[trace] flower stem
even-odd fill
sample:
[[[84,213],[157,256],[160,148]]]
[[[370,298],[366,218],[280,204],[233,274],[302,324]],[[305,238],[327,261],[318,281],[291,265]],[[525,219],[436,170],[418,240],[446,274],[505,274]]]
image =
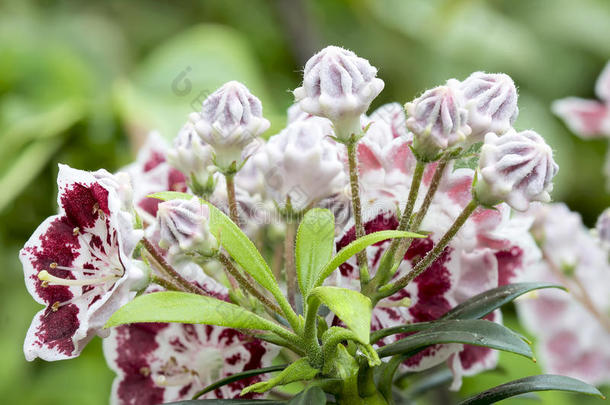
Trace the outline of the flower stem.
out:
[[[411,218],[421,182],[426,165],[426,163],[418,160],[414,172],[411,183],[408,199],[399,222],[397,230],[402,231],[406,231],[410,226]],[[401,243],[399,239],[393,239],[390,246],[382,258],[376,275],[374,279],[374,286],[384,285],[391,278],[391,271],[397,255],[396,253],[398,248]],[[400,261],[402,260],[402,256],[398,256]]]
[[[410,282],[426,270],[440,255],[451,240],[478,206],[478,202],[473,199],[463,210],[456,219],[452,225],[435,245],[433,249],[421,260],[415,266],[410,272],[403,276],[393,283],[385,286],[380,289],[376,301],[384,297],[390,296],[405,287]]]
[[[296,294],[297,282],[295,260],[295,253],[294,249],[296,232],[296,219],[291,217],[287,217],[286,222],[286,230],[284,247],[285,261],[285,270],[287,293],[288,301],[293,308],[296,308]]]
[[[143,238],[141,242],[144,247],[158,265],[159,268],[167,274],[174,285],[178,285],[183,291],[196,294],[208,296],[208,294],[203,290],[187,280],[178,273],[166,260],[158,250],[147,238]]]
[[[239,271],[234,265],[230,258],[221,252],[218,256],[219,261],[223,264],[226,270],[238,283],[242,288],[255,297],[269,310],[275,314],[282,314],[282,310],[265,295],[256,289],[255,285],[249,282]]]
[[[236,175],[232,174],[225,174],[226,183],[230,217],[233,222],[239,226],[240,225],[238,207],[236,199],[235,191],[234,176]]]
[[[362,222],[361,202],[360,198],[359,187],[358,169],[357,148],[358,139],[353,133],[350,138],[346,143],[348,155],[352,206],[354,215],[356,239],[358,239],[366,235]],[[366,249],[357,253],[357,262],[359,270],[359,275],[361,287],[365,286],[369,282],[370,278],[366,253]]]
[[[160,286],[164,288],[169,291],[183,291],[183,289],[178,285],[164,278],[160,277],[156,275],[152,275],[151,280],[151,282]]]

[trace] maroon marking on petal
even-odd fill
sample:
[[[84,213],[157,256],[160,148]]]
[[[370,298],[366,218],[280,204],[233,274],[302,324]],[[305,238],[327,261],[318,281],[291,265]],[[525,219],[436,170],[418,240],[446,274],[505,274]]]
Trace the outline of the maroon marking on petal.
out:
[[[262,360],[263,356],[266,354],[267,350],[263,344],[262,341],[242,335],[248,341],[244,344],[244,348],[250,353],[250,360],[244,365],[243,370],[244,371],[256,369],[263,367]],[[237,392],[236,398],[242,398],[249,399],[258,397],[261,395],[247,395],[242,397],[238,396],[242,389],[252,384],[262,380],[262,376],[256,376],[234,382],[228,385],[233,390]]]
[[[124,376],[119,385],[117,394],[121,403],[139,405],[157,404],[162,402],[164,389],[154,384],[150,373],[143,373],[142,370],[149,369],[149,357],[158,346],[155,340],[157,333],[169,325],[160,323],[143,323],[117,327],[117,354],[116,365],[124,372]]]
[[[358,146],[358,160],[359,164],[360,172],[367,171],[378,170],[382,168],[382,164],[381,164],[372,150],[364,143],[360,143]]]
[[[168,176],[168,185],[169,191],[183,192],[187,192],[186,178],[183,173],[173,168],[170,168]]]
[[[100,208],[105,214],[109,215],[108,206],[108,191],[97,183],[95,183],[88,187],[78,183],[74,183],[61,194],[61,205],[65,211],[67,216],[74,227],[85,228],[89,228],[94,226],[95,222],[99,216]]]
[[[179,338],[174,338],[169,342],[172,347],[175,351],[179,353],[183,353],[187,351],[187,347],[181,342]]]
[[[142,209],[149,214],[153,216],[156,216],[158,208],[158,206],[161,202],[161,200],[154,198],[146,197],[144,198],[138,202],[138,206]]]
[[[194,384],[190,383],[189,384],[181,388],[178,394],[178,395],[180,398],[184,398],[190,391],[193,385]]]
[[[354,273],[354,267],[350,264],[346,262],[339,266],[339,269],[342,276],[347,277],[351,277]]]
[[[234,365],[242,359],[242,357],[240,353],[233,354],[235,355],[225,358],[225,361],[230,365]]]
[[[484,361],[485,357],[489,356],[493,350],[486,347],[482,347],[469,345],[464,345],[464,349],[459,354],[459,358],[463,369],[467,370],[473,367],[477,363]]]
[[[166,159],[163,153],[158,151],[151,151],[151,153],[148,159],[143,166],[143,170],[144,172],[148,172],[166,161]]]
[[[75,348],[72,339],[80,324],[77,316],[79,311],[78,307],[74,304],[62,305],[55,311],[48,307],[41,319],[38,329],[35,333],[36,337],[39,339],[36,343],[42,346],[48,347],[68,356],[72,355]]]
[[[495,254],[498,263],[499,283],[500,286],[511,283],[516,278],[518,271],[523,267],[523,251],[519,246],[514,246],[509,249],[497,252]]]
[[[405,360],[403,363],[410,367],[415,367],[420,364],[424,357],[430,357],[436,354],[440,349],[443,345],[435,345],[427,348]]]
[[[220,333],[218,337],[218,341],[224,345],[229,347],[232,343],[233,345],[234,340],[243,340],[244,335],[243,335],[237,331],[238,330],[228,328],[224,328]]]
[[[71,266],[75,258],[79,256],[78,250],[80,246],[77,235],[76,237],[73,232],[74,226],[67,218],[62,216],[57,218],[51,222],[46,232],[39,237],[40,245],[24,246],[24,250],[32,256],[31,263],[36,273],[29,276],[35,282],[37,295],[50,305],[58,301],[63,302],[72,299],[73,295],[68,286],[50,285],[46,287],[42,287],[42,283],[38,278],[38,273],[43,270],[47,270],[51,274],[58,277],[74,279],[74,277],[70,272],[57,269],[51,269],[51,263],[56,263],[61,266]]]

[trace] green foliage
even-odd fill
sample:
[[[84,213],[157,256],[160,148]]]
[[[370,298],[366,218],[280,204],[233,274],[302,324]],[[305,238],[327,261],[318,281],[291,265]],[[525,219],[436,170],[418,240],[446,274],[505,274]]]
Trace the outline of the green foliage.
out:
[[[276,376],[268,380],[251,385],[243,389],[241,395],[244,395],[251,392],[263,393],[277,386],[284,385],[294,382],[301,381],[307,381],[312,379],[321,371],[311,366],[307,358],[301,358],[291,364]]]
[[[335,227],[333,214],[328,210],[318,208],[309,210],[301,221],[296,237],[296,243],[295,258],[299,285],[303,297],[307,297],[319,275],[323,267],[331,258],[334,246]]]
[[[443,343],[460,343],[486,347],[518,354],[533,359],[533,354],[530,348],[520,335],[501,325],[490,321],[475,319],[477,320],[452,320],[435,322],[435,326],[382,347],[377,351],[380,357],[393,356],[399,354],[407,357],[414,354],[423,348],[431,345]]]
[[[605,400],[605,398],[598,389],[579,380],[565,376],[553,375],[536,375],[527,377],[504,384],[485,391],[473,397],[461,402],[460,405],[485,405],[492,404],[507,398],[531,392],[540,391],[555,390],[573,392],[597,396]]]
[[[233,374],[225,378],[219,380],[211,384],[200,391],[193,396],[193,399],[196,399],[223,386],[227,385],[233,382],[238,381],[258,375],[272,372],[281,371],[288,367],[287,363],[282,365],[273,366],[257,369],[249,370],[242,372]]]
[[[317,287],[311,290],[308,300],[310,306],[318,308],[312,301],[318,300],[328,307],[331,311],[335,313],[355,335],[360,342],[364,344],[369,344],[369,338],[372,307],[370,299],[360,293],[355,291],[337,287]]]

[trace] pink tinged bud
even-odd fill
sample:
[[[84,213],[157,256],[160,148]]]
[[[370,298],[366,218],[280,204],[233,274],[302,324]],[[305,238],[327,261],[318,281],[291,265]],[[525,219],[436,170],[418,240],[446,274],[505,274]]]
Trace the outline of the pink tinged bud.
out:
[[[169,251],[170,255],[177,255],[181,253],[196,252],[205,255],[212,255],[217,248],[217,244],[214,236],[210,233],[208,225],[209,215],[209,208],[196,197],[194,197],[190,200],[183,200],[177,199],[164,202],[159,205],[157,213],[157,224],[159,228],[160,236],[159,246]]]
[[[291,124],[279,134],[270,138],[263,151],[269,166],[266,176],[266,185],[269,192],[277,203],[283,206],[289,197],[293,209],[297,211],[304,209],[311,203],[331,196],[341,191],[346,183],[346,178],[336,144],[327,137],[333,132],[327,120],[316,117],[303,121],[298,121]]]
[[[211,147],[205,144],[197,134],[194,128],[194,123],[199,116],[193,112],[192,117],[193,121],[190,120],[182,127],[174,141],[174,147],[167,151],[167,159],[169,164],[180,171],[190,180],[197,183],[196,185],[205,187],[211,179],[213,175],[212,169],[213,159],[213,151]]]
[[[493,133],[488,133],[485,137],[485,142],[481,150],[478,173],[478,180],[475,186],[475,195],[480,203],[489,206],[505,201],[513,208],[519,211],[527,210],[531,201],[549,202],[550,198],[549,192],[552,191],[552,179],[559,169],[552,156],[552,150],[540,135],[530,130],[519,132],[511,130],[500,137]]]
[[[500,73],[492,74],[481,72],[475,72],[460,84],[460,89],[464,95],[468,112],[468,125],[472,128],[472,137],[482,138],[486,133],[491,132],[502,134],[510,130],[518,115],[517,98],[518,100],[517,90],[513,81],[508,75]]]
[[[215,153],[215,163],[222,170],[228,170],[234,161],[238,167],[242,162],[242,152],[249,143],[269,128],[270,122],[262,116],[262,104],[244,85],[236,81],[232,81],[227,83],[206,98],[203,104],[199,119],[195,124],[195,129],[204,142],[210,145]]]
[[[417,99],[406,104],[405,108],[409,117],[406,122],[407,127],[414,135],[413,148],[420,159],[427,161],[434,161],[442,151],[464,141],[471,131],[467,123],[467,111],[464,107],[461,95],[456,89],[453,79],[445,86],[440,86],[427,91]]]
[[[357,134],[361,133],[360,116],[367,111],[373,99],[378,96],[384,86],[384,82],[376,76],[378,71],[367,60],[359,57],[351,51],[335,46],[328,46],[309,59],[305,66],[302,86],[294,90],[295,99],[306,113],[330,119],[334,125],[336,134],[339,139],[348,139],[351,134]]]
[[[601,99],[607,102],[610,102],[610,62],[608,62],[600,75],[597,80],[595,90],[597,96]]]

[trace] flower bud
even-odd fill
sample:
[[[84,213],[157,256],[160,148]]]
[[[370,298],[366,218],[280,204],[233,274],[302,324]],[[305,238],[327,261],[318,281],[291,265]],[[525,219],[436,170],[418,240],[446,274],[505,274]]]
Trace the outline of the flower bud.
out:
[[[485,137],[485,142],[482,148],[479,162],[478,177],[474,192],[477,200],[483,205],[492,206],[505,201],[513,208],[519,211],[527,210],[531,201],[549,202],[550,198],[549,192],[552,191],[552,179],[559,169],[552,156],[552,150],[540,135],[533,131],[529,130],[517,133],[513,128],[501,137],[493,133],[488,133]]]
[[[452,79],[447,85],[437,87],[427,91],[421,96],[415,100],[406,104],[405,108],[409,117],[406,122],[407,128],[413,132],[413,149],[417,156],[424,161],[435,161],[441,152],[465,140],[472,131],[467,124],[467,111],[463,106],[461,95],[456,89],[455,83]]]
[[[481,140],[486,133],[493,132],[499,135],[508,131],[516,119],[518,114],[517,98],[518,100],[517,90],[512,79],[507,74],[492,74],[481,72],[475,72],[462,82],[459,87],[465,98],[468,111],[468,125],[472,128],[472,140]]]
[[[209,195],[214,189],[213,174],[209,167],[212,165],[212,148],[204,143],[195,131],[193,121],[189,120],[182,128],[175,139],[173,148],[167,151],[167,159],[170,165],[182,172],[190,181],[190,188],[198,194]],[[191,119],[197,120],[197,114],[193,113]]]
[[[359,57],[351,51],[335,46],[328,46],[309,59],[305,66],[302,86],[294,90],[295,99],[306,113],[330,119],[333,123],[336,135],[341,140],[347,140],[353,134],[361,133],[360,116],[367,111],[373,99],[380,93],[384,86],[384,82],[376,77],[377,71],[367,60]]]
[[[606,208],[603,212],[597,219],[595,230],[596,229],[597,236],[602,244],[606,247],[610,247],[610,208]]]
[[[242,152],[247,145],[258,136],[269,128],[270,122],[262,116],[262,104],[244,85],[236,81],[232,81],[225,84],[205,99],[202,106],[202,110],[195,124],[195,130],[203,140],[213,148],[215,155],[215,164],[223,171],[229,171],[234,162],[237,170],[242,163]]]
[[[270,194],[279,205],[284,207],[289,196],[292,209],[298,211],[304,209],[311,203],[330,196],[340,191],[346,182],[346,178],[336,144],[326,136],[332,132],[329,122],[316,116],[307,120],[294,122],[277,135],[271,137],[265,146],[263,152],[266,156],[270,168],[266,173],[266,185]]]
[[[157,215],[157,223],[159,230],[160,237],[159,246],[164,249],[167,249],[172,256],[182,253],[195,252],[204,255],[212,255],[217,248],[217,243],[213,235],[210,233],[208,225],[209,215],[209,210],[208,206],[202,203],[196,196],[189,200],[183,200],[179,199],[171,200],[159,204]]]

